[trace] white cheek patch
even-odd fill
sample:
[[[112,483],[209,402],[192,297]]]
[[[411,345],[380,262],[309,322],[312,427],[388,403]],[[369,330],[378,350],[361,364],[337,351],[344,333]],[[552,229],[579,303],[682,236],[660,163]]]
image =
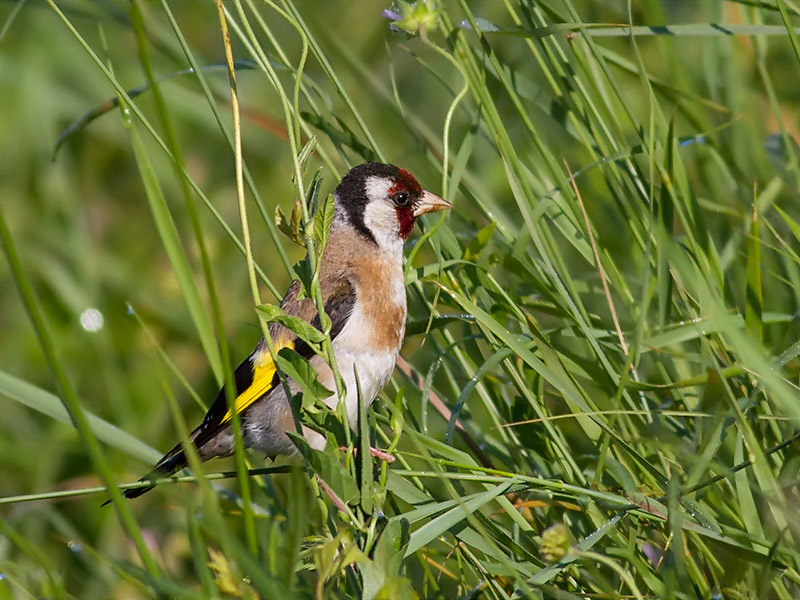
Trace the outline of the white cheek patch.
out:
[[[365,226],[372,234],[378,244],[382,249],[391,253],[402,253],[403,240],[400,236],[400,228],[396,211],[389,201],[385,200],[372,200],[365,206],[363,217]]]
[[[402,252],[403,241],[400,237],[400,229],[396,211],[389,197],[389,193],[395,182],[392,178],[375,176],[369,176],[365,183],[365,192],[368,201],[364,209],[363,217],[365,226],[372,234],[379,246],[384,250],[393,254]]]

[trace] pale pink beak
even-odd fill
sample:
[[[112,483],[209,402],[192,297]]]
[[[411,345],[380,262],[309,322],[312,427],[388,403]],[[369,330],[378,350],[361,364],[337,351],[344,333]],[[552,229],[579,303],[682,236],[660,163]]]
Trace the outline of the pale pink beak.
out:
[[[418,201],[416,202],[413,214],[414,217],[418,217],[426,213],[451,209],[453,205],[440,197],[425,190],[424,189]]]

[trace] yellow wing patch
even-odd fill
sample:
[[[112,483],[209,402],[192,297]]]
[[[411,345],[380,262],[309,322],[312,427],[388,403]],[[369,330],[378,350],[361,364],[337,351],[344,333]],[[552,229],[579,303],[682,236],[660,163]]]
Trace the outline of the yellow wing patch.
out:
[[[240,394],[235,399],[234,407],[237,414],[241,413],[270,390],[276,371],[274,362],[268,348],[264,348],[253,355],[253,378],[251,384]],[[294,344],[290,339],[282,343],[276,344],[275,348],[276,352],[284,348],[293,348]],[[232,414],[229,409],[223,417],[220,424],[224,424],[232,420]]]

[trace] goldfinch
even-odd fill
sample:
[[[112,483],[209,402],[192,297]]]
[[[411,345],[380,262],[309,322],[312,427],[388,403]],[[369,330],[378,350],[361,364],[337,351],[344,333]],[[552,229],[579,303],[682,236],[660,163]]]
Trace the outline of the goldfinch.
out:
[[[349,423],[355,423],[358,410],[358,387],[367,404],[371,403],[390,378],[404,337],[407,310],[403,268],[403,244],[412,231],[417,218],[425,213],[453,208],[450,203],[423,189],[409,172],[392,165],[373,162],[356,166],[341,180],[334,193],[334,216],[325,248],[319,263],[319,279],[325,310],[332,322],[331,339],[337,366],[345,385],[345,405]],[[296,431],[295,422],[284,386],[280,383],[270,351],[263,338],[251,354],[234,372],[236,390],[235,411],[239,414],[244,445],[271,457],[296,454],[297,450],[287,433]],[[201,460],[232,455],[234,448],[231,415],[223,388],[211,406],[203,421],[190,435]],[[305,357],[316,370],[320,383],[335,393],[324,401],[335,410],[339,401],[332,371],[326,362],[285,326],[272,322],[269,329],[276,351],[288,346]],[[320,321],[312,298],[299,298],[300,282],[294,280],[280,305],[286,314],[301,318],[318,328]],[[156,475],[168,476],[188,465],[183,446],[179,443],[161,458],[144,481]],[[323,449],[326,441],[319,433],[303,426],[303,433],[312,448]],[[152,486],[126,490],[125,497],[136,498],[149,490]],[[289,379],[290,392],[296,393],[299,387]]]

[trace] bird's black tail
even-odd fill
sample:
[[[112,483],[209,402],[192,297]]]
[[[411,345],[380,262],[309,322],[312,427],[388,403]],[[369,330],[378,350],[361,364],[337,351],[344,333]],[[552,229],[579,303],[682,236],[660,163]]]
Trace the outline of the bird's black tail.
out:
[[[179,443],[166,454],[162,457],[150,472],[138,481],[143,482],[161,477],[167,477],[179,471],[188,465],[187,460],[181,443]],[[153,489],[154,485],[143,487],[139,487],[126,490],[123,493],[126,498],[131,499],[136,498]]]
[[[167,477],[179,471],[187,466],[188,462],[181,443],[178,443],[167,453],[160,459],[151,471],[138,481],[145,482],[158,478]],[[153,489],[156,485],[151,485],[124,490],[123,495],[130,500],[138,497]],[[191,442],[196,443],[196,439],[201,430],[200,426],[189,435]],[[107,500],[103,505],[109,504],[112,500]]]

